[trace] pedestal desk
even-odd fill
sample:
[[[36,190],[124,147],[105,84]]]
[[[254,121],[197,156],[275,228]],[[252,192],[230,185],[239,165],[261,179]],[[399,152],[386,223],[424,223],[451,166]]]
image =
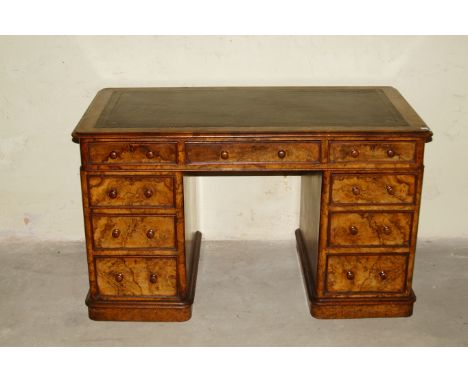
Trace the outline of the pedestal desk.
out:
[[[292,174],[301,176],[301,204],[299,228],[295,232],[298,252],[312,316],[319,318],[397,317],[411,315],[415,299],[412,283],[423,173],[424,144],[432,139],[430,130],[397,90],[390,87],[212,87],[208,88],[112,88],[100,90],[72,134],[81,151],[81,180],[90,289],[86,300],[90,318],[97,320],[160,321],[184,321],[190,318],[194,299],[201,239],[191,203],[195,202],[190,175],[229,174]]]

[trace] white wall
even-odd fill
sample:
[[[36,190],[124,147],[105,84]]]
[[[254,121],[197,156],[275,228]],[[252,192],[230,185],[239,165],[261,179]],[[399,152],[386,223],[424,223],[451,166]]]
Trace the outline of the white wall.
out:
[[[420,228],[420,237],[468,237],[468,37],[320,37],[0,37],[0,238],[31,236],[44,239],[81,239],[83,235],[79,177],[79,147],[71,142],[70,133],[97,90],[103,87],[124,86],[306,85],[391,85],[397,87],[434,131],[434,141],[427,146],[425,179]],[[293,177],[233,178],[204,178],[200,180],[203,237],[210,239],[292,239],[298,220],[299,180]]]

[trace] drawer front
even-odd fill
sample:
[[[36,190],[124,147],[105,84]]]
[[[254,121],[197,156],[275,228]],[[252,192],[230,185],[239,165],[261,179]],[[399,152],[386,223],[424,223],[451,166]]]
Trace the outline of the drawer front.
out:
[[[414,204],[416,188],[416,177],[413,175],[384,175],[380,174],[364,175],[348,175],[336,174],[332,176],[331,189],[331,202],[338,204]]]
[[[329,239],[329,246],[409,246],[410,235],[412,223],[412,213],[402,212],[379,212],[375,213],[367,212],[359,212],[347,213],[335,212],[330,215],[329,228],[330,226]]]
[[[367,293],[378,292],[403,293],[406,288],[406,280],[408,255],[370,255],[366,256],[356,255],[328,255],[327,262],[326,287],[328,292],[333,293]]]
[[[88,178],[89,202],[91,206],[107,207],[128,206],[140,206],[149,207],[172,208],[175,206],[175,198],[174,193],[175,189],[173,176],[160,176],[156,177],[140,176],[124,176],[90,175]]]
[[[94,249],[175,249],[176,249],[176,221],[175,216],[169,215],[147,216],[97,215],[93,215],[92,218]]]
[[[105,143],[90,143],[88,147],[89,157],[89,163],[94,164],[104,164],[108,165],[119,164],[173,164],[177,163],[177,147],[176,143],[136,143],[114,142],[107,142]]]
[[[415,142],[375,142],[330,142],[330,162],[397,162],[414,162],[416,147]]]
[[[177,294],[176,259],[142,258],[113,258],[112,257],[95,258],[97,284],[100,295],[105,296],[174,296]]]
[[[187,163],[191,164],[222,163],[279,163],[320,162],[320,143],[316,142],[272,142],[262,143],[240,142],[222,142],[200,143],[186,143],[186,151]]]

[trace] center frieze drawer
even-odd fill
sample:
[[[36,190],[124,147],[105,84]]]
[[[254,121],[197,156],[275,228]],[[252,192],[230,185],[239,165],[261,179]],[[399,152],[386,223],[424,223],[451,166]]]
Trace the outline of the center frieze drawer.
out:
[[[173,208],[175,205],[175,184],[173,176],[121,176],[99,175],[89,175],[87,179],[88,183],[89,199],[90,206],[95,207],[139,206],[146,207]]]
[[[153,249],[176,250],[176,217],[172,215],[99,215],[97,214],[92,216],[92,225],[94,249],[98,250],[113,249]]]
[[[404,293],[406,286],[408,254],[395,255],[329,255],[327,259],[326,289],[330,293],[371,293],[373,292]]]
[[[409,246],[410,242],[410,235],[412,223],[412,212],[335,212],[330,214],[329,227],[329,246]]]
[[[175,296],[177,292],[176,263],[176,259],[144,258],[138,258],[132,257],[124,258],[100,257],[95,259],[96,272],[98,288],[100,296],[149,296]]]
[[[416,185],[416,179],[415,175],[407,174],[398,175],[388,174],[370,174],[366,175],[342,174],[333,174],[331,182],[331,202],[337,204],[413,204],[415,199]]]
[[[320,143],[307,141],[298,142],[284,141],[276,142],[260,142],[256,143],[248,142],[211,142],[207,143],[199,142],[191,142],[186,144],[186,151],[187,163],[192,164],[221,163],[241,163],[245,164],[252,163],[296,163],[305,162],[307,163],[320,161]]]

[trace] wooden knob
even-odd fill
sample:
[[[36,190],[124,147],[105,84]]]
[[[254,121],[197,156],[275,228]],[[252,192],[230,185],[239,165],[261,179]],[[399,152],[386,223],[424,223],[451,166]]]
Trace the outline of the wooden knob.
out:
[[[152,197],[153,193],[154,192],[150,189],[145,189],[144,194],[146,198],[148,198]]]
[[[148,151],[146,154],[146,157],[149,159],[153,159],[154,157],[154,153],[152,151]]]
[[[391,228],[388,226],[384,226],[383,228],[383,232],[387,235],[391,234]]]
[[[153,229],[149,229],[146,234],[146,236],[150,239],[154,238],[155,234],[155,231]]]
[[[119,156],[118,155],[116,151],[111,151],[109,154],[109,158],[111,159],[115,159]]]
[[[353,272],[351,271],[347,271],[346,276],[348,280],[354,280],[355,276]]]
[[[359,155],[359,151],[356,149],[352,149],[350,154],[351,154],[352,157],[357,158]]]
[[[229,155],[227,151],[223,151],[220,153],[220,157],[225,160],[229,158]]]
[[[379,275],[381,279],[382,280],[386,280],[387,278],[387,273],[386,275],[385,271],[381,271],[379,274]]]
[[[387,185],[386,188],[388,194],[390,195],[394,195],[395,193],[395,191],[393,187],[389,185]]]
[[[357,227],[355,226],[351,226],[350,225],[349,230],[352,235],[357,235],[358,231]]]
[[[120,230],[118,229],[114,229],[112,232],[112,237],[117,238],[120,236]]]
[[[158,274],[152,273],[150,276],[150,277],[149,281],[154,284],[155,283],[156,283],[158,278],[157,275]]]
[[[287,153],[283,150],[279,150],[278,153],[278,157],[281,159],[285,158],[286,154]]]
[[[387,152],[387,156],[391,158],[395,156],[395,151],[392,149],[388,149]]]
[[[121,282],[123,281],[124,277],[125,276],[121,273],[117,273],[115,276],[115,280],[120,283]]]
[[[108,192],[108,196],[112,199],[115,199],[117,196],[117,190],[114,188],[113,188]]]
[[[359,195],[360,193],[360,188],[357,186],[353,186],[352,189],[352,193],[355,195]]]

